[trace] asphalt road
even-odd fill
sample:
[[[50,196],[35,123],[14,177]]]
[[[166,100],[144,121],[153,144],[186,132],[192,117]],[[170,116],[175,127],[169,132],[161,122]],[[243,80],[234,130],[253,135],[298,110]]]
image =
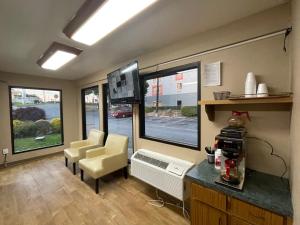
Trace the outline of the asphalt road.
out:
[[[176,118],[168,117],[146,117],[145,126],[145,132],[146,136],[178,142],[183,144],[192,145],[197,145],[197,118],[175,117]]]

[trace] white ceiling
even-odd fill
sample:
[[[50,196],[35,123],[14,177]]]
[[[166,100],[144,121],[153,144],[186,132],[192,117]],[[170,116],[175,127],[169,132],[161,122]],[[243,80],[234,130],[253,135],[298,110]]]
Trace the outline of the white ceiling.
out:
[[[63,35],[62,30],[85,0],[0,0],[0,70],[4,71],[66,79],[77,79],[120,63],[184,38],[188,37],[200,32],[220,26],[286,2],[286,0],[167,0],[161,0],[94,45],[89,47],[75,42]],[[35,62],[54,40],[85,50],[81,55],[58,71],[49,71],[41,69]]]

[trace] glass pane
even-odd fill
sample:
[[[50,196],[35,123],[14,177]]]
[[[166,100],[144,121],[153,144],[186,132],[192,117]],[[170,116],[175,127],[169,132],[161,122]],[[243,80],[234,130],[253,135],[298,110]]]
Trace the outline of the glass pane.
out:
[[[24,88],[11,88],[11,101],[12,109],[11,107],[13,127],[12,129],[14,141],[14,153],[23,152],[36,149],[59,145],[63,144],[61,118],[61,92],[56,90],[44,90]]]
[[[147,80],[145,84],[145,136],[192,146],[198,146],[198,113],[197,109],[198,93],[198,69],[192,69],[190,70],[181,71],[169,76]]]
[[[85,124],[84,124],[86,135],[88,135],[90,130],[92,129],[96,129],[99,130],[100,123],[99,122],[99,93],[98,86],[94,87],[92,87],[90,88],[84,89],[84,98],[85,118]]]
[[[113,104],[115,105],[110,104],[108,94],[107,97],[107,105],[108,113],[107,111],[108,119],[108,134],[113,133],[128,136],[129,138],[128,151],[128,153],[129,159],[133,153],[133,149],[132,124],[132,117],[133,113],[131,104]]]

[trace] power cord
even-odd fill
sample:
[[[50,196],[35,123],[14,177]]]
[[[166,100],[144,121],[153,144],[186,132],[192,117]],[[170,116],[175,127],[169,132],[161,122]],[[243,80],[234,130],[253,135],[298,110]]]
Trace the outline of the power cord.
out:
[[[284,171],[280,177],[282,180],[284,176],[287,172],[288,168],[286,163],[284,159],[284,158],[279,155],[275,153],[274,154],[274,149],[271,143],[263,139],[257,137],[251,136],[247,136],[247,138],[252,139],[253,139],[263,142],[268,145],[271,149],[271,151],[270,155],[276,157],[282,161],[283,163],[285,168]]]
[[[285,53],[287,51],[286,44],[286,40],[288,36],[292,31],[292,27],[291,27],[287,29],[284,36],[284,44],[283,49]]]
[[[161,197],[159,195],[158,189],[156,189],[156,198],[158,199],[153,200],[149,200],[148,203],[153,206],[160,208],[164,207],[165,205],[169,205],[182,209],[182,213],[185,219],[190,220],[190,217],[188,211],[186,210],[184,201],[183,200],[182,206],[179,204],[175,204],[168,202],[167,202]]]

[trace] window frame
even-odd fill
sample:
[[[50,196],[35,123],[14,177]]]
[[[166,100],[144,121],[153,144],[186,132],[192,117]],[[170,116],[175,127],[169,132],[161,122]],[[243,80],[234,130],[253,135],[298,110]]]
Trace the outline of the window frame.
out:
[[[85,91],[89,89],[96,88],[97,86],[98,90],[98,95],[99,103],[98,101],[99,118],[99,131],[100,129],[101,122],[100,107],[100,87],[99,85],[96,85],[87,87],[81,89],[81,104],[82,124],[82,139],[85,140],[88,138],[88,135],[86,131],[86,117],[85,100]]]
[[[103,85],[102,83],[102,92],[103,110],[102,109],[103,116],[103,120],[104,118],[103,125],[103,129],[105,133],[105,136],[104,141],[106,141],[109,132],[108,121],[108,108],[107,99],[109,96],[108,91],[109,85],[108,83],[104,83]],[[135,152],[135,146],[134,139],[135,137],[134,128],[135,130],[134,125],[134,105],[135,104],[131,103],[132,107],[132,124],[131,122],[132,130],[132,147],[133,155]],[[130,162],[130,158],[129,157],[128,162]]]
[[[10,120],[10,126],[11,130],[10,131],[11,135],[11,139],[12,153],[14,155],[19,154],[23,154],[29,152],[45,149],[62,146],[64,145],[64,131],[63,112],[63,92],[61,89],[45,88],[32,87],[22,86],[9,85],[8,88],[9,96],[9,100]],[[44,147],[36,148],[20,152],[15,152],[14,140],[13,125],[12,106],[12,101],[11,90],[14,88],[19,88],[26,89],[39,90],[58,91],[60,94],[60,106],[61,134],[61,144]]]
[[[139,107],[139,138],[149,140],[166,144],[173,145],[180,147],[188,148],[194,150],[200,151],[201,141],[201,109],[198,103],[201,98],[201,66],[200,62],[192,63],[174,67],[167,69],[149,73],[141,75],[140,81],[141,93],[141,103]],[[182,143],[170,140],[164,139],[148,136],[145,133],[145,107],[144,82],[151,79],[160,78],[170,76],[175,74],[178,72],[186,70],[190,70],[191,69],[198,69],[197,80],[198,87],[197,88],[197,125],[197,146]]]

